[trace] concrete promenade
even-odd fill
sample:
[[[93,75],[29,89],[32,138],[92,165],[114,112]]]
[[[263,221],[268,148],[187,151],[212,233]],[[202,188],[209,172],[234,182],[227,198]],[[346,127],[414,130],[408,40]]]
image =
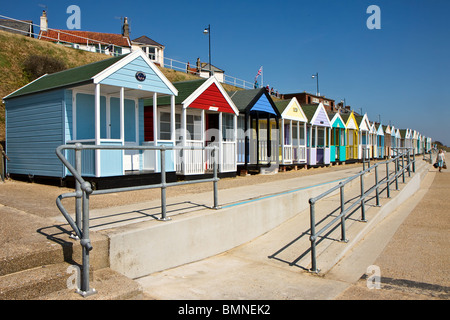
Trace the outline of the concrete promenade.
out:
[[[318,275],[307,272],[311,263],[309,234],[310,235],[309,200],[363,169],[357,165],[296,178],[219,190],[220,211],[211,209],[213,202],[212,192],[167,197],[169,221],[166,222],[156,220],[160,216],[160,202],[157,200],[91,211],[90,225],[94,242],[93,261],[104,273],[120,282],[111,282],[109,287],[101,288],[106,275],[94,276],[93,286],[100,291],[92,299],[187,299],[211,300],[276,299],[277,300],[314,299],[382,299],[385,291],[392,295],[384,296],[389,299],[448,299],[448,217],[445,210],[436,210],[436,203],[449,204],[450,176],[447,172],[436,174],[436,170],[419,158],[416,174],[406,175],[405,184],[399,179],[399,191],[391,184],[391,199],[387,199],[385,188],[380,188],[380,206],[376,206],[375,192],[365,202],[367,222],[361,222],[361,210],[358,208],[346,219],[348,242],[341,242],[339,224],[324,233],[317,247]],[[13,260],[16,252],[28,258],[18,258],[23,266],[33,260],[36,266],[48,250],[57,251],[61,244],[72,248],[72,242],[60,231],[69,229],[61,216],[49,220],[32,217],[8,206],[0,207],[1,228],[0,238],[5,238],[0,265],[5,271],[14,272]],[[338,214],[339,196],[335,193],[316,204],[317,231]],[[418,287],[415,291],[400,290],[401,296],[396,295],[398,290],[368,290],[364,278],[368,265],[376,265],[381,268],[382,288]],[[397,232],[415,208],[421,212],[426,208],[429,218],[418,233],[420,236],[411,235],[411,228],[406,228],[400,240],[396,240]],[[394,273],[413,260],[415,251],[423,254],[416,256],[424,262],[433,263],[433,278],[423,277],[425,265],[409,277]],[[346,187],[345,200],[348,207],[361,192],[359,178]],[[80,299],[73,293],[46,295],[45,299]],[[364,178],[365,191],[373,185],[375,172],[373,171]],[[111,295],[108,290],[122,286],[132,288],[121,295]],[[396,258],[403,249],[412,255],[400,261]],[[378,175],[380,179],[385,177],[385,167],[380,165]],[[46,264],[61,261],[60,253],[58,258],[47,258]],[[78,250],[79,242],[73,242],[73,249],[64,253]],[[414,239],[415,250],[408,250]],[[18,282],[11,275],[9,283]],[[64,270],[68,265],[54,268]],[[129,278],[122,279],[115,272]]]
[[[319,276],[306,271],[309,266],[308,238],[309,234],[308,222],[300,214],[260,237],[239,247],[207,259],[150,275],[137,280],[151,299],[219,299],[266,299],[270,300],[323,299],[449,299],[449,221],[448,210],[441,210],[449,205],[450,173],[437,173],[427,164],[423,168],[423,179],[420,189],[406,195],[409,199],[399,206],[389,210],[378,220],[375,215],[383,215],[378,207],[372,206],[368,211],[368,219],[376,221],[370,230],[362,230],[369,224],[359,222],[356,213],[351,219],[355,225],[349,228],[348,236],[361,235],[348,251],[344,249],[348,244],[336,241],[339,237],[336,232],[328,234],[326,243],[321,243],[326,249],[317,263],[326,269]],[[370,265],[379,266],[381,278],[381,289],[369,289],[365,275]],[[334,198],[328,198],[327,202],[332,202]],[[335,257],[337,261],[330,262]]]

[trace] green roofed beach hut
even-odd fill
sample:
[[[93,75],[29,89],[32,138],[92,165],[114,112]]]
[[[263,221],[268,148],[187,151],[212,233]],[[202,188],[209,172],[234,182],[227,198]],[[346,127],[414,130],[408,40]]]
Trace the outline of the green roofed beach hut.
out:
[[[280,146],[280,165],[287,166],[294,166],[300,164],[306,164],[306,147],[306,135],[307,137],[306,129],[307,119],[298,100],[295,97],[289,100],[274,101],[281,115]]]
[[[307,138],[307,162],[308,166],[315,166],[330,165],[330,140],[331,124],[326,111],[322,103],[317,104],[302,105],[303,111],[308,119]]]
[[[90,145],[141,146],[144,141],[144,115],[143,100],[150,97],[156,99],[160,96],[170,96],[174,98],[178,93],[175,88],[140,49],[128,54],[104,60],[83,66],[43,76],[3,98],[6,110],[6,146],[9,158],[7,172],[13,175],[21,175],[64,179],[71,176],[55,154],[55,149],[60,145],[80,143]],[[145,172],[144,160],[145,152],[138,150],[83,150],[82,176],[95,183],[98,188],[116,186],[123,177],[130,173],[137,177],[136,173],[159,173],[157,166]],[[174,163],[169,163],[166,168],[176,179]],[[74,153],[70,149],[66,155],[73,165]]]

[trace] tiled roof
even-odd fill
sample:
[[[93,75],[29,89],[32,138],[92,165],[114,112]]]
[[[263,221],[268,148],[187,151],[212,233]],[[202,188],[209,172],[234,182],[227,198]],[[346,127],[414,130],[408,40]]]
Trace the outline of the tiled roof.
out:
[[[161,47],[165,47],[163,45],[153,40],[146,36],[142,36],[138,38],[137,38],[131,41],[134,43],[148,45],[152,45]]]
[[[50,29],[47,31],[40,31],[39,38],[46,41],[55,42],[59,41],[64,42],[80,44],[87,44],[89,38],[89,44],[112,44],[117,46],[126,47],[131,47],[129,38],[122,36],[124,35],[118,34],[104,33],[87,31],[69,30]]]

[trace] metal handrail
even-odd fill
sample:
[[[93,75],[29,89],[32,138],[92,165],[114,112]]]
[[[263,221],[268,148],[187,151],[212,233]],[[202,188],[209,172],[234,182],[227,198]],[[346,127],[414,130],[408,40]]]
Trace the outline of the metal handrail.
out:
[[[96,293],[96,289],[90,288],[89,281],[89,253],[93,248],[89,235],[89,199],[90,195],[94,195],[159,188],[161,189],[161,217],[157,220],[164,221],[172,220],[166,216],[166,187],[207,182],[213,182],[213,192],[214,202],[213,209],[220,209],[218,201],[218,163],[217,158],[219,153],[217,146],[199,147],[168,146],[164,145],[158,146],[127,146],[101,145],[82,145],[80,142],[73,145],[62,145],[56,148],[56,155],[73,176],[75,180],[75,192],[60,194],[55,201],[58,208],[75,233],[71,237],[79,240],[82,247],[82,270],[80,286],[76,292],[85,297]],[[93,190],[91,184],[82,177],[81,170],[82,166],[81,159],[81,154],[82,150],[160,150],[161,183],[141,186],[115,188],[103,190]],[[183,181],[168,183],[166,182],[165,153],[168,150],[187,150],[185,149],[193,150],[197,149],[204,150],[211,150],[213,155],[213,178],[200,179],[189,181]],[[75,197],[75,222],[64,207],[62,201],[63,199]],[[62,152],[68,149],[75,150],[75,167],[69,162]]]
[[[374,192],[376,192],[376,206],[380,206],[380,199],[379,188],[386,183],[386,190],[387,198],[390,198],[390,184],[395,181],[396,190],[399,190],[398,185],[398,179],[401,175],[403,183],[405,183],[405,171],[410,177],[411,171],[415,172],[415,152],[413,148],[396,148],[402,150],[406,149],[408,151],[402,153],[391,159],[378,163],[363,170],[319,195],[309,199],[310,209],[310,227],[311,233],[310,237],[311,247],[311,266],[310,271],[318,274],[321,270],[317,268],[316,253],[316,242],[320,235],[334,225],[340,220],[341,230],[341,242],[349,242],[346,237],[345,220],[348,213],[353,211],[356,207],[360,206],[361,210],[361,222],[367,222],[365,215],[365,199]],[[340,189],[340,214],[318,231],[316,231],[315,216],[315,204],[320,200]],[[349,206],[345,208],[344,186],[359,177],[360,179],[360,185],[361,195]],[[375,184],[367,190],[364,189],[364,175],[374,169],[375,171]],[[378,174],[378,166],[386,164],[386,177],[379,179]],[[395,170],[392,175],[389,171],[389,164],[395,161]],[[405,167],[404,158],[407,154],[407,164]],[[412,149],[413,161],[411,158],[410,149]],[[399,169],[401,165],[401,171]]]

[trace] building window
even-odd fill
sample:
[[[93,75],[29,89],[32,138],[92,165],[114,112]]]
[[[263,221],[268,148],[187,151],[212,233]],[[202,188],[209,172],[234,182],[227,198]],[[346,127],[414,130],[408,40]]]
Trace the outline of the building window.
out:
[[[168,112],[160,112],[160,119],[158,129],[158,139],[161,140],[171,140],[171,132],[170,113]],[[181,118],[180,114],[175,114],[175,129],[179,131],[181,127]]]
[[[187,114],[186,119],[187,140],[194,140],[201,141],[202,137],[202,129],[201,131],[202,125],[201,116],[199,115],[188,115]]]
[[[232,114],[224,113],[222,115],[222,129],[223,141],[234,141],[234,117]]]

